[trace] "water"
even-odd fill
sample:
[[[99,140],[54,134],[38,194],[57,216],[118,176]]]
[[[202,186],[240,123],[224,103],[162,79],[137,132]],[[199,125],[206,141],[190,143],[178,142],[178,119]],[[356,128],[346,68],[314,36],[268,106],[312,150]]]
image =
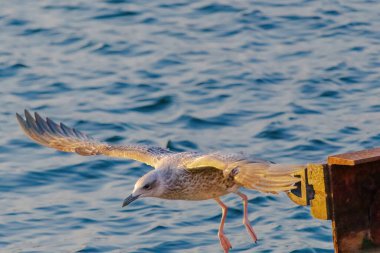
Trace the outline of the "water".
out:
[[[0,217],[0,252],[222,252],[216,236],[221,210],[214,201],[192,202],[149,199],[138,201],[126,209],[121,209],[122,200],[130,193],[136,180],[150,169],[136,162],[99,157],[85,157],[57,152],[33,143],[19,129],[14,114],[27,108],[82,130],[104,141],[115,143],[142,143],[166,146],[178,151],[187,150],[208,151],[213,150],[242,151],[278,162],[300,163],[324,160],[330,154],[380,146],[380,21],[378,1],[305,1],[296,0],[276,1],[125,1],[119,0],[97,1],[18,1],[0,3]],[[241,223],[242,206],[238,197],[228,196],[222,199],[231,207],[227,219],[226,232],[234,248],[230,252],[333,252],[330,222],[312,219],[308,208],[296,206],[284,195],[275,196],[247,191],[250,199],[249,216],[260,239],[257,245],[253,244]]]

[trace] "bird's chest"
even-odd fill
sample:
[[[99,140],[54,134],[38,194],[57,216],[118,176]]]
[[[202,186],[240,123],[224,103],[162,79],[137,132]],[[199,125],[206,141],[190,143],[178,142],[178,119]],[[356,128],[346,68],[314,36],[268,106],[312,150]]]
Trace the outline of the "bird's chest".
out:
[[[170,199],[195,200],[203,200],[215,198],[229,193],[237,190],[238,186],[234,182],[232,178],[224,178],[222,171],[214,168],[203,168],[185,171],[179,175],[169,184],[168,190],[164,197]]]

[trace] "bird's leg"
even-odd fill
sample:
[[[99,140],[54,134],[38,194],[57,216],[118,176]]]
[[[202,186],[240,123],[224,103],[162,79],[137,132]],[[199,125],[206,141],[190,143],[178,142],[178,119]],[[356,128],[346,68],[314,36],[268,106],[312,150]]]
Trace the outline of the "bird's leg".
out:
[[[238,191],[238,192],[235,193],[240,196],[243,200],[244,213],[243,218],[243,223],[245,226],[249,234],[255,243],[257,242],[257,237],[251,225],[250,224],[248,217],[248,199],[246,195]]]
[[[219,228],[218,234],[219,240],[220,238],[220,243],[223,248],[225,253],[228,253],[230,248],[232,248],[232,247],[228,239],[225,235],[223,229],[224,231],[224,225],[227,213],[228,208],[227,207],[219,198],[215,198],[215,201],[221,206],[222,210],[222,216]]]

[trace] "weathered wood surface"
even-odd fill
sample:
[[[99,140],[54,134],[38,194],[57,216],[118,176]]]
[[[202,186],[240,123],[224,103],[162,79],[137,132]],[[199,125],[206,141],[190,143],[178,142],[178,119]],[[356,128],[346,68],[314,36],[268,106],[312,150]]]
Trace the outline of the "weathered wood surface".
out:
[[[380,161],[380,148],[376,148],[372,149],[359,151],[341,154],[337,155],[329,156],[328,159],[328,164],[341,165],[348,165],[352,166],[375,161]]]

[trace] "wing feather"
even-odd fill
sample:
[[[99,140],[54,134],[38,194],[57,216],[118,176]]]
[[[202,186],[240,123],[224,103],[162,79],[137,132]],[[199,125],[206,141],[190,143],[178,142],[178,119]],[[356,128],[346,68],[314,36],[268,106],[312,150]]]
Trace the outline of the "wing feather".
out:
[[[293,173],[294,173],[305,168],[305,165],[293,165],[275,164],[271,162],[259,159],[253,159],[241,154],[226,154],[218,152],[199,156],[194,159],[185,162],[184,164],[187,169],[195,169],[195,168],[211,166],[218,169],[223,170],[225,177],[233,176],[235,181],[245,187],[250,189],[254,189],[265,192],[276,193],[283,191],[288,191],[295,188],[294,184],[300,181],[298,177],[293,177]]]
[[[37,112],[34,117],[25,109],[25,120],[21,115],[16,114],[17,119],[21,127],[27,136],[38,143],[51,148],[66,152],[75,152],[81,155],[103,155],[120,158],[131,159],[139,161],[155,167],[162,158],[173,153],[166,149],[144,145],[113,145],[100,142],[74,128],[71,128],[62,123],[58,124],[49,118],[43,119]]]

